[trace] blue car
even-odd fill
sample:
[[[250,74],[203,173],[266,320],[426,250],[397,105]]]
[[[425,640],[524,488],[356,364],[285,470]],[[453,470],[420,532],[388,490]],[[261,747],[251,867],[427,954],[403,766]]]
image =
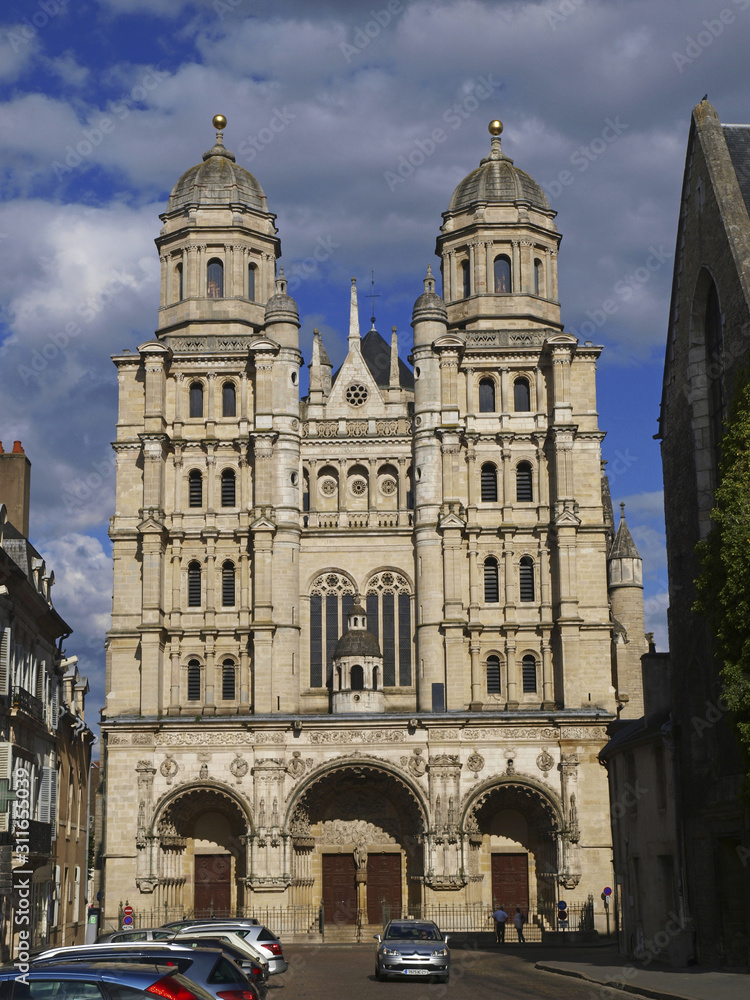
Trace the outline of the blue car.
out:
[[[18,967],[0,971],[0,1000],[140,1000],[153,1000],[157,997],[167,1000],[214,1000],[208,992],[180,973],[165,966],[120,964],[113,963],[105,967],[76,963],[55,965],[51,964],[25,970]]]

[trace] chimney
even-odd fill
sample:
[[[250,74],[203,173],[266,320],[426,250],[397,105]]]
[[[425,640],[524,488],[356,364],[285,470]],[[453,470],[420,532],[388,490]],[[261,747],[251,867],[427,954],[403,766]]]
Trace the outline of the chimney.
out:
[[[0,502],[5,504],[9,522],[28,539],[29,533],[30,476],[31,463],[25,454],[20,441],[14,441],[12,452],[4,452],[0,442]]]

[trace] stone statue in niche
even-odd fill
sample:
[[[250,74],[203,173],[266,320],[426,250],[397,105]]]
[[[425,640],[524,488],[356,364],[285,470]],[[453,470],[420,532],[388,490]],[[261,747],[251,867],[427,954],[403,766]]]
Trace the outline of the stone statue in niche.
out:
[[[258,823],[259,827],[264,827],[266,824],[266,819],[265,798],[261,797],[259,805],[258,818]]]
[[[368,853],[366,845],[361,840],[356,844],[353,852],[355,864],[358,870],[365,870],[367,866]]]

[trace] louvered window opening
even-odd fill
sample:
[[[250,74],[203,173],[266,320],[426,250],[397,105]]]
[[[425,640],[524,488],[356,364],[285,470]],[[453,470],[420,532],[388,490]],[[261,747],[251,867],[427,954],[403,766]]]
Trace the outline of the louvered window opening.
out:
[[[195,562],[191,562],[188,567],[188,607],[200,607],[201,603],[201,568],[199,563]]]
[[[529,502],[533,500],[532,469],[529,463],[522,462],[518,466],[516,472],[516,496],[517,502]]]
[[[484,599],[485,603],[499,603],[498,567],[497,561],[493,558],[487,558],[484,563]]]
[[[222,605],[225,607],[234,607],[236,602],[235,567],[231,561],[225,561],[222,567]]]
[[[497,467],[492,463],[484,463],[481,468],[481,500],[485,502],[496,502],[498,498],[497,487]]]
[[[200,663],[195,660],[191,660],[188,665],[187,700],[194,702],[200,701],[201,697],[201,670]]]
[[[486,666],[487,678],[487,694],[501,694],[500,658],[493,655],[488,657]]]
[[[202,475],[200,471],[196,470],[192,470],[189,475],[189,486],[188,491],[189,507],[194,508],[198,508],[202,507]]]
[[[528,654],[523,657],[522,664],[522,685],[524,693],[535,693],[537,690],[537,666],[535,656]]]
[[[236,478],[233,470],[223,470],[221,478],[221,503],[222,507],[232,507],[236,506]]]
[[[479,409],[480,413],[494,413],[496,408],[495,397],[495,385],[493,379],[482,379],[479,384]]]
[[[225,660],[222,667],[222,699],[226,701],[231,701],[235,699],[236,695],[236,670],[234,662],[230,660]]]
[[[189,416],[192,418],[199,418],[203,417],[203,387],[201,383],[197,382],[193,382],[190,386],[189,393]]]
[[[523,602],[533,602],[535,598],[534,589],[534,568],[532,559],[527,556],[522,558],[520,562],[519,573],[520,600]]]
[[[517,378],[514,383],[514,408],[516,412],[526,412],[530,411],[530,388],[528,379],[524,378]]]
[[[224,417],[236,417],[236,390],[235,385],[231,382],[225,382],[222,387],[222,413]]]

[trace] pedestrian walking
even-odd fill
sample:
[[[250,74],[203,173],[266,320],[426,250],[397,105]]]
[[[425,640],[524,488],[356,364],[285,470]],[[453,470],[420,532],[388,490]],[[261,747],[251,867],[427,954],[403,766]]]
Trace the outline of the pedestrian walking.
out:
[[[517,931],[518,939],[519,943],[526,943],[526,941],[523,932],[523,926],[526,921],[526,919],[519,906],[517,906],[513,919],[513,923]]]
[[[505,928],[506,922],[509,918],[508,913],[503,909],[502,905],[499,905],[497,910],[493,912],[492,917],[495,922],[496,943],[504,943],[505,939]]]

